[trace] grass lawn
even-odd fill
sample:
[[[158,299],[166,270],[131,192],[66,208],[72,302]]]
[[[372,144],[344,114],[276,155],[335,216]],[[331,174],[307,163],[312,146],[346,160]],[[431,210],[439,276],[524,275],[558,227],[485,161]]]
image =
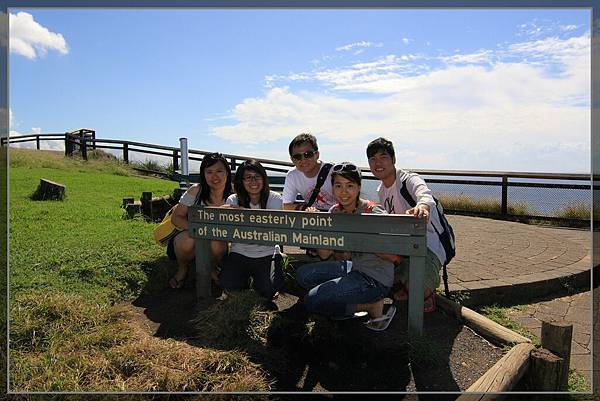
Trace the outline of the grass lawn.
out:
[[[218,361],[222,358],[221,351],[192,347],[182,342],[158,339],[140,332],[132,324],[121,302],[132,299],[141,292],[155,272],[166,250],[154,243],[152,233],[155,224],[147,223],[141,219],[126,219],[120,206],[123,197],[140,197],[143,191],[151,191],[155,197],[170,194],[178,184],[165,180],[137,176],[129,167],[116,161],[65,159],[61,153],[10,148],[10,238],[10,366],[10,390],[15,391],[164,391],[233,390],[246,391],[268,390],[268,383],[258,368],[249,362],[239,364],[223,373]],[[29,197],[37,188],[41,177],[66,185],[65,201],[33,201]],[[245,355],[237,355],[237,360],[246,361]]]

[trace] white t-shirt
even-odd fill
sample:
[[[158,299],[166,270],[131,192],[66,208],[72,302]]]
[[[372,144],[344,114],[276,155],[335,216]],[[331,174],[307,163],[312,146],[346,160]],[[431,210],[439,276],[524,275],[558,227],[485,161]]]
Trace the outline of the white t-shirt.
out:
[[[283,190],[283,203],[294,203],[298,193],[307,201],[309,200],[317,181],[318,174],[311,178],[307,177],[304,173],[294,168],[287,173]],[[331,168],[328,174],[313,205],[315,207],[322,210],[329,210],[336,202],[333,193],[331,181],[331,174],[332,170]],[[321,168],[325,164],[321,161]]]
[[[199,184],[195,184],[191,186],[190,186],[186,191],[181,197],[178,203],[180,203],[184,205],[189,207],[193,206],[196,201],[196,200],[200,193],[200,189]],[[192,194],[191,192],[196,190],[194,189],[198,188],[196,194]],[[203,202],[199,202],[202,204],[203,206]]]
[[[261,245],[245,243],[231,243],[230,251],[238,253],[251,258],[257,258],[274,255],[274,245]],[[280,194],[273,191],[270,191],[266,209],[275,209],[280,210],[282,207],[282,198]],[[238,206],[238,199],[236,194],[231,194],[226,201],[226,205]],[[260,209],[260,204],[254,204],[250,203],[251,209]]]
[[[441,264],[445,260],[446,254],[440,241],[438,235],[434,229],[434,223],[440,233],[443,230],[431,192],[423,179],[416,174],[411,174],[406,181],[406,186],[408,191],[417,202],[417,204],[426,204],[429,206],[430,216],[427,228],[427,247],[437,256]],[[411,207],[409,203],[405,200],[400,191],[401,179],[401,173],[398,171],[396,180],[391,186],[386,188],[382,182],[377,189],[381,204],[389,214],[405,214]]]

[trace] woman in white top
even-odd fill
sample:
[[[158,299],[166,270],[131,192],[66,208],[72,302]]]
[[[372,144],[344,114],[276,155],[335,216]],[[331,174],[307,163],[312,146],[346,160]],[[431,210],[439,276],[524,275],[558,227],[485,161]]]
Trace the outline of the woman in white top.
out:
[[[276,263],[272,266],[272,262],[275,244],[262,245],[243,243],[232,243],[229,254],[224,257],[222,263],[222,269],[219,284],[225,291],[245,289],[249,287],[249,278],[253,278],[254,287],[259,294],[270,300],[280,288],[283,283],[283,272],[280,264]],[[282,205],[281,195],[270,190],[267,174],[263,166],[257,160],[247,160],[237,169],[234,179],[234,188],[236,193],[227,198],[226,204],[241,208],[264,209],[281,209]]]
[[[188,235],[189,224],[187,218],[188,208],[195,205],[222,206],[231,193],[231,172],[228,162],[221,153],[211,153],[203,157],[200,168],[200,183],[193,185],[183,194],[173,212],[171,219],[172,223],[182,231],[170,240],[167,247],[167,254],[171,260],[177,260],[178,270],[169,282],[171,288],[182,288],[188,271],[190,262],[195,258],[195,240]],[[213,279],[217,282],[216,266],[227,250],[227,242],[221,241],[211,241],[211,263],[213,267]]]

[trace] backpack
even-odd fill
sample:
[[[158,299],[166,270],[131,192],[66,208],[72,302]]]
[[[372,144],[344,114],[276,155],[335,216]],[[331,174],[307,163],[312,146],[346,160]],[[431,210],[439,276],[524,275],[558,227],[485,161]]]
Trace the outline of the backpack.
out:
[[[446,254],[446,259],[442,262],[443,270],[443,275],[444,289],[446,297],[449,297],[448,279],[447,272],[447,266],[456,254],[455,235],[452,227],[445,216],[443,208],[440,202],[434,197],[433,197],[441,226],[443,227],[441,233],[432,223],[432,226],[437,234],[440,242]],[[406,181],[412,174],[405,171],[402,177],[400,193],[407,203],[412,207],[416,207],[416,202],[409,193],[406,187]]]
[[[325,163],[321,168],[318,175],[315,187],[314,188],[309,199],[302,204],[300,210],[305,210],[309,207],[313,205],[319,193],[321,188],[325,182],[328,174],[333,165],[332,163]]]

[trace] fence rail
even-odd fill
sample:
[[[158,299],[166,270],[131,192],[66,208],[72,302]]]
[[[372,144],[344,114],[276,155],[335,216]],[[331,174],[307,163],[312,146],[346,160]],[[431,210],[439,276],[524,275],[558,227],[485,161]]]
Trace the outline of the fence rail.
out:
[[[557,211],[568,206],[583,208],[588,205],[591,212],[591,175],[585,174],[541,173],[525,172],[433,170],[416,169],[411,171],[421,174],[439,198],[457,196],[466,198],[475,203],[485,199],[495,199],[499,206],[499,211],[477,210],[472,205],[446,204],[446,212],[478,216],[520,219],[537,219],[568,223],[578,222],[582,226],[590,225],[590,216],[580,216],[557,215]],[[171,160],[173,171],[179,170],[180,160],[180,149],[176,147],[121,140],[96,138],[93,130],[83,129],[65,133],[42,133],[0,138],[2,146],[27,142],[35,142],[36,148],[40,150],[42,141],[65,141],[65,154],[70,155],[76,153],[87,159],[88,149],[97,149],[118,151],[123,162],[130,163],[130,156],[132,152],[165,157]],[[257,158],[269,173],[271,183],[279,190],[283,184],[283,175],[294,166],[291,162]],[[223,154],[234,171],[248,157],[243,155]],[[188,154],[190,161],[202,161],[203,157],[212,152],[189,149]],[[360,167],[365,180],[376,180],[367,167]],[[527,203],[535,206],[516,212],[510,208],[516,206]],[[170,179],[179,180],[181,175],[170,175]],[[594,186],[593,190],[599,190],[600,186]],[[458,177],[453,179],[436,177]],[[544,208],[536,208],[540,203]],[[596,182],[600,177],[594,177]],[[553,195],[557,200],[552,200]]]

